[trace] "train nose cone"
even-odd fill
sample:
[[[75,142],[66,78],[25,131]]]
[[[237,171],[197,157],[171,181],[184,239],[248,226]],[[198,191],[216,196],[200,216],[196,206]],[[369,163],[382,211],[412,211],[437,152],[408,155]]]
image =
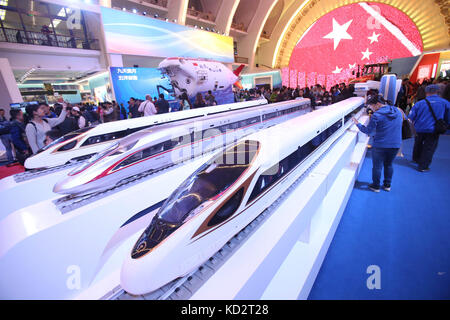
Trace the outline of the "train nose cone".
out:
[[[54,185],[53,190],[54,193],[63,194],[77,194],[81,193],[87,190],[80,190],[84,188],[83,187],[82,184],[81,184],[72,177],[67,177],[59,181]]]
[[[67,184],[65,180],[67,180],[65,179],[63,180],[61,180],[56,183],[53,188],[53,192],[55,193],[62,194],[66,194],[71,192],[68,192]]]
[[[143,295],[154,291],[160,288],[166,284],[171,280],[170,277],[167,266],[165,267],[153,258],[157,258],[155,255],[149,256],[148,255],[139,259],[132,259],[129,255],[125,260],[122,266],[120,278],[120,284],[125,291],[134,295]]]

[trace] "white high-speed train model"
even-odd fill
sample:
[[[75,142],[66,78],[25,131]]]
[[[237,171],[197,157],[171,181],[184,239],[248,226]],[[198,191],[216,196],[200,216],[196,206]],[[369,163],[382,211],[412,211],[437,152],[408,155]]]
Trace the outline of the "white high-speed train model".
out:
[[[230,238],[244,228],[277,199],[311,166],[352,123],[350,118],[357,115],[363,107],[365,101],[361,98],[351,98],[326,108],[287,121],[278,125],[245,137],[239,142],[219,152],[181,184],[164,203],[136,243],[130,254],[126,257],[121,270],[121,286],[128,292],[135,295],[149,293],[177,278],[188,274],[203,263],[225,244]]]
[[[268,104],[266,99],[256,100],[229,104],[168,113],[119,121],[109,122],[86,128],[81,129],[67,134],[41,149],[38,153],[28,158],[25,162],[25,169],[42,169],[54,167],[66,164],[73,161],[79,161],[87,159],[97,153],[102,151],[117,140],[137,131],[163,124],[189,119],[199,119],[206,116],[240,109],[258,106]]]
[[[188,160],[235,142],[244,136],[264,128],[300,115],[310,108],[310,99],[302,99],[303,100],[288,101],[241,110],[232,111],[200,118],[201,121],[187,120],[142,130],[127,136],[75,169],[55,184],[53,191],[57,193],[75,195],[90,193],[110,187],[127,178],[151,169],[155,171],[168,166]]]

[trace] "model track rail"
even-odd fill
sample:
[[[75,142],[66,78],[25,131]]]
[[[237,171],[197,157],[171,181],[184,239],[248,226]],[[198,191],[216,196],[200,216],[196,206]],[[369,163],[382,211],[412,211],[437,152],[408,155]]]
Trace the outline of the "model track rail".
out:
[[[229,259],[232,255],[263,223],[282,203],[309,174],[322,160],[344,135],[348,128],[348,126],[343,134],[336,139],[301,175],[298,179],[294,181],[284,193],[249,224],[233,237],[220,249],[202,265],[194,271],[183,277],[176,279],[157,290],[144,295],[132,295],[126,292],[119,286],[115,288],[110,292],[105,295],[102,299],[117,300],[187,300]]]
[[[175,164],[173,164],[157,169],[151,169],[129,177],[120,181],[114,186],[110,188],[93,193],[80,196],[65,196],[57,199],[53,201],[56,206],[63,214],[67,213],[96,201],[104,197],[109,196],[122,190],[134,185],[142,182],[149,178],[155,174],[164,172],[170,169],[178,167],[187,163],[186,161]]]
[[[16,183],[25,182],[36,178],[55,173],[56,172],[63,170],[68,169],[81,164],[86,159],[82,160],[81,160],[54,167],[45,169],[40,169],[31,170],[20,173],[14,175],[14,179]]]

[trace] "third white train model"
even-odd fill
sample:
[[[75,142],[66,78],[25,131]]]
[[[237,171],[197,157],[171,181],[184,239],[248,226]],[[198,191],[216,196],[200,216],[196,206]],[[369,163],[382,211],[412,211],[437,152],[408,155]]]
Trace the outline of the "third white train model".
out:
[[[196,120],[187,120],[142,130],[126,137],[90,159],[55,184],[54,192],[58,193],[76,195],[90,193],[112,187],[121,181],[137,174],[150,170],[156,171],[161,169],[204,154],[225,146],[238,140],[242,137],[261,129],[300,115],[310,111],[310,99],[289,101],[212,115]]]
[[[181,184],[164,203],[136,243],[124,262],[121,271],[121,286],[130,294],[145,294],[153,291],[177,278],[188,274],[203,263],[225,244],[228,240],[251,222],[285,192],[344,132],[351,124],[350,118],[358,114],[363,107],[364,102],[363,98],[351,98],[326,108],[287,121],[278,125],[248,136],[219,152]]]
[[[264,98],[260,100],[256,100],[230,104],[215,106],[162,114],[119,121],[110,122],[82,129],[68,134],[55,141],[42,149],[36,154],[28,158],[25,162],[25,168],[30,169],[44,169],[63,165],[72,161],[78,161],[87,159],[97,153],[102,151],[117,140],[137,131],[163,124],[190,119],[197,119],[214,114],[224,113],[224,112],[268,104]]]

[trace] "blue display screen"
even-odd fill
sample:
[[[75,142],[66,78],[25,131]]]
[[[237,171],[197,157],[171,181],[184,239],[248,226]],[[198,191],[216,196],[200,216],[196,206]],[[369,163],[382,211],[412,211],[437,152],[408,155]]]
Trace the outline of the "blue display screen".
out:
[[[128,108],[128,102],[131,97],[144,100],[146,95],[150,94],[152,98],[159,97],[160,93],[164,94],[166,100],[174,100],[174,97],[170,95],[173,90],[169,80],[163,76],[159,70],[155,68],[127,68],[111,67],[110,69],[112,82],[116,99],[119,104],[123,103],[124,107]]]

